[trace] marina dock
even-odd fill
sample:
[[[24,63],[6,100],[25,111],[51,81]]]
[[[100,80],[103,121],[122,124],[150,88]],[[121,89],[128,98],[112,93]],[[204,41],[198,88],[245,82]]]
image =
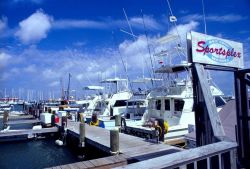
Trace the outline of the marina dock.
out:
[[[25,139],[29,138],[33,138],[36,134],[41,134],[54,133],[58,132],[58,128],[56,127],[52,127],[50,128],[34,129],[26,129],[12,130],[8,130],[0,132],[0,142],[15,140],[20,140],[21,138]]]
[[[7,122],[6,124],[8,125],[23,124],[29,124],[40,123],[40,120],[36,119],[25,119],[21,120],[12,120]]]
[[[161,143],[154,143],[141,138],[121,133],[119,133],[119,155],[112,156],[93,160],[80,162],[61,166],[56,166],[62,168],[74,168],[88,168],[105,167],[109,168],[123,165],[131,163],[145,160],[160,156],[169,154],[182,151],[183,149]],[[93,127],[86,124],[85,127],[86,136],[85,139],[85,145],[88,144],[97,148],[109,154],[111,150],[110,145],[110,131],[99,127]],[[68,120],[67,129],[68,134],[78,138],[80,137],[79,130],[79,122],[69,122]]]

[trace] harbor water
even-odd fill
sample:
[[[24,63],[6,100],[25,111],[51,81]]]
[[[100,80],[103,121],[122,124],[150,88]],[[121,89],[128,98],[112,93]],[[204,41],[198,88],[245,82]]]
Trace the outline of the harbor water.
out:
[[[22,141],[8,142],[0,143],[0,168],[3,169],[38,169],[71,163],[80,161],[84,159],[78,158],[79,154],[72,149],[66,146],[64,147],[60,147],[55,145],[55,138],[46,138],[48,139],[34,140]]]
[[[48,134],[40,137],[30,139],[24,138],[23,140],[15,141],[0,142],[0,169],[39,169],[61,165],[82,161],[89,160],[97,158],[105,157],[107,155],[91,147],[85,148],[79,148],[78,145],[70,145],[66,144],[66,146],[59,146],[55,144],[55,141],[61,137],[57,134],[52,135]],[[20,129],[30,129],[34,126],[31,124],[21,124],[17,125],[11,125],[10,128],[11,130]],[[0,118],[0,124],[1,130],[3,126],[3,120],[4,119]],[[22,107],[16,107],[21,108]]]

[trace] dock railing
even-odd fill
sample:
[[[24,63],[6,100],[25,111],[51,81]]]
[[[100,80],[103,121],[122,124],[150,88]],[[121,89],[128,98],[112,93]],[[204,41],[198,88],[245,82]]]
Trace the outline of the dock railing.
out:
[[[116,168],[127,168],[132,169],[145,168],[143,169],[150,168],[154,168],[181,169],[236,169],[236,153],[237,143],[225,141],[219,142],[203,146],[192,149],[186,150],[179,152],[151,159],[121,167]]]

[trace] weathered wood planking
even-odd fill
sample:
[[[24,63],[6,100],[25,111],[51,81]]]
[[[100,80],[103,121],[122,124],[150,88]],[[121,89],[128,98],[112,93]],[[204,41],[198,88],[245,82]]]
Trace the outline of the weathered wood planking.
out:
[[[36,134],[47,133],[51,133],[58,132],[58,128],[56,127],[52,127],[50,128],[34,129],[27,129],[15,130],[11,131],[13,130],[9,130],[2,132],[0,132],[0,138],[14,136],[23,135]]]
[[[119,133],[120,143],[119,141],[120,152],[127,155],[131,157],[134,157],[131,155],[135,154],[136,149],[136,153],[142,155],[150,153],[154,153],[162,151],[164,151],[172,149],[178,151],[182,150],[181,149],[161,143],[157,144],[150,142],[146,141],[145,139],[136,137],[134,136],[128,135],[121,133]],[[90,126],[86,124],[85,129],[86,127],[86,142],[93,145],[94,146],[99,148],[103,148],[103,152],[104,151],[110,152],[110,132],[109,130],[98,127],[96,127]],[[79,122],[72,122],[68,121],[68,130],[70,130],[79,135]],[[102,145],[100,146],[97,145]]]
[[[134,136],[128,135],[119,132],[119,149],[122,154],[117,155],[108,157],[102,158],[86,161],[74,163],[62,166],[71,168],[75,167],[82,168],[111,168],[120,166],[127,165],[129,160],[137,160],[144,159],[143,160],[155,157],[156,156],[168,154],[176,152],[182,150],[182,149],[161,143],[158,144],[146,141],[142,138],[139,138]],[[86,131],[85,132],[86,135],[85,142],[89,144],[106,152],[110,153],[110,131],[99,127],[90,126],[86,124],[85,127]],[[79,137],[79,122],[75,122],[67,121],[67,129],[69,133]]]
[[[119,166],[126,165],[127,163],[126,157],[125,159],[124,157],[126,156],[120,155],[116,155],[114,156],[106,157],[92,160],[80,162],[78,162],[70,164],[58,166],[50,168],[45,168],[48,169],[77,169],[94,168],[103,168],[101,169],[107,168],[111,168]]]
[[[224,141],[212,144],[188,150],[185,150],[180,152],[162,156],[143,161],[127,165],[127,166],[118,167],[115,169],[123,169],[121,168],[130,169],[140,169],[138,168],[148,169],[155,168],[153,169],[168,168],[175,168],[180,166],[184,166],[186,165],[202,159],[207,159],[205,158],[211,157],[215,155],[230,151],[233,151],[237,146],[238,145],[234,142],[229,142]]]
[[[40,120],[36,119],[32,119],[30,120],[21,120],[9,121],[5,124],[11,125],[16,124],[23,124],[36,123],[40,123]]]
[[[14,116],[10,114],[9,119],[10,120],[16,120],[29,119],[34,119],[34,116],[32,115],[16,115]]]

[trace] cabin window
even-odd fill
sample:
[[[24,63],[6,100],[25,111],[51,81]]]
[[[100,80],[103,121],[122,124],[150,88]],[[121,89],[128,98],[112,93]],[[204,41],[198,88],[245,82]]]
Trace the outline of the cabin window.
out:
[[[165,110],[170,110],[170,100],[166,99],[168,100],[165,100]]]
[[[161,110],[161,100],[156,100],[156,110]]]
[[[95,111],[103,111],[105,107],[105,103],[103,102],[97,102],[96,106],[95,107]]]
[[[82,104],[83,109],[84,108],[87,108],[89,105],[89,103],[86,103]]]
[[[182,111],[184,106],[184,101],[182,100],[174,100],[175,110],[176,111]]]
[[[215,101],[216,107],[220,107],[225,105],[225,101],[219,96],[215,96]]]
[[[117,107],[126,106],[127,105],[126,102],[128,100],[117,100],[114,105],[113,107]]]
[[[136,105],[137,106],[145,104],[144,103],[144,101],[133,101],[131,102],[132,101],[128,102],[128,106],[135,106]]]

